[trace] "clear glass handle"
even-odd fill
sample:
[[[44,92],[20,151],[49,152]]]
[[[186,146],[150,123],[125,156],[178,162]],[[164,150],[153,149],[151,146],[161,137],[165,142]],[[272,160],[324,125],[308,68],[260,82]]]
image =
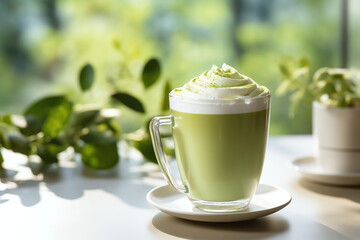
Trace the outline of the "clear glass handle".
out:
[[[185,193],[186,193],[186,189],[184,185],[182,184],[177,183],[173,174],[172,173],[165,154],[161,138],[160,131],[159,129],[161,125],[172,125],[172,116],[166,116],[162,117],[156,117],[151,120],[149,126],[152,142],[155,154],[160,167],[166,179],[170,186],[171,186],[180,192]]]

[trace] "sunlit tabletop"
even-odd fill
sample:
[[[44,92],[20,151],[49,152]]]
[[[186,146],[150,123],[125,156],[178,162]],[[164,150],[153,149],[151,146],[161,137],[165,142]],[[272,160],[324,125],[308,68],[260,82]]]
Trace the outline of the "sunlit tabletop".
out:
[[[162,213],[146,202],[146,194],[154,187],[166,184],[156,164],[143,162],[140,155],[130,150],[122,149],[124,157],[115,169],[97,172],[86,168],[77,161],[60,161],[60,167],[54,166],[34,175],[27,164],[27,159],[19,155],[5,152],[5,171],[1,172],[0,195],[0,239],[152,239],[360,239],[360,187],[338,187],[310,182],[302,179],[290,166],[292,160],[312,154],[312,136],[280,136],[270,138],[261,182],[283,188],[292,195],[292,201],[287,207],[272,215],[251,221],[228,223],[205,223],[182,220]],[[36,162],[32,168],[36,169]]]

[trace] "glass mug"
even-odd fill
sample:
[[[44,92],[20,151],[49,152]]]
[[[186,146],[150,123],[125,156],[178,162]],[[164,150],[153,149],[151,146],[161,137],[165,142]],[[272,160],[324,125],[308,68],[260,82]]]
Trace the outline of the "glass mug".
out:
[[[227,212],[240,211],[246,209],[256,191],[262,171],[266,148],[268,135],[270,104],[270,94],[265,96],[239,99],[205,100],[195,100],[169,95],[171,116],[156,117],[151,120],[149,127],[155,154],[160,167],[169,185],[180,192],[185,193],[194,206],[202,210],[212,212]],[[159,129],[160,125],[171,125],[174,142],[175,154],[181,177],[182,183],[178,183],[171,171],[163,148]]]

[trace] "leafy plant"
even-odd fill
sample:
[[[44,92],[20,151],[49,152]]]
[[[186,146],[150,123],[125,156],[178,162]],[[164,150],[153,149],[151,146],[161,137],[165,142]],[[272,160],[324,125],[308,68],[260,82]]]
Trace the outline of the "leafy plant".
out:
[[[145,159],[153,163],[157,163],[156,157],[153,148],[149,130],[149,123],[151,119],[148,119],[142,128],[124,136],[124,139],[128,140],[137,150],[141,152]],[[144,67],[142,73],[142,82],[146,90],[150,87],[159,79],[161,71],[160,68],[160,63],[154,58],[149,60],[147,64]],[[171,90],[171,88],[169,80],[166,80],[163,90],[163,97],[161,107],[161,112],[166,113],[169,109],[169,101],[168,97]],[[165,141],[164,146],[165,153],[169,155],[174,156],[174,151],[172,146]],[[119,93],[115,93],[112,97],[123,102],[123,104],[127,104],[123,97]],[[136,106],[139,104],[135,101],[130,98],[126,101],[129,103],[131,102],[140,110],[141,110],[140,106]],[[165,138],[167,137],[169,138],[170,136],[166,134],[161,136]]]
[[[288,58],[284,58],[280,63],[280,68],[283,78],[277,90],[277,95],[283,95],[290,92],[290,100],[292,103],[290,115],[293,116],[300,102],[303,101],[310,104],[313,101],[317,101],[327,106],[338,107],[351,107],[360,106],[360,78],[359,71],[357,70],[334,68],[319,68],[311,78],[309,62],[305,59],[301,59],[298,61]]]
[[[153,151],[149,134],[146,126],[132,134],[122,134],[121,127],[116,119],[120,117],[120,110],[108,108],[84,109],[82,105],[77,105],[65,95],[58,95],[45,97],[31,104],[27,107],[22,115],[18,115],[4,114],[0,116],[0,150],[2,147],[27,156],[37,155],[45,164],[57,163],[59,160],[59,154],[69,148],[73,149],[75,153],[80,155],[83,164],[90,168],[97,169],[107,169],[116,165],[119,160],[118,141],[122,139],[126,140],[138,149],[148,161],[156,162]],[[141,101],[135,97],[127,93],[120,91],[116,91],[108,96],[119,103],[141,114],[145,114],[145,109]],[[160,77],[160,64],[157,59],[150,59],[145,65],[142,74],[142,83],[146,89],[153,85]],[[90,90],[95,80],[95,71],[91,64],[86,64],[81,69],[79,75],[79,85],[82,91],[85,92]],[[169,89],[169,83],[165,84],[164,98],[166,102]],[[4,160],[0,151],[0,167]],[[165,102],[161,105],[166,106]],[[130,136],[138,136],[135,138]]]

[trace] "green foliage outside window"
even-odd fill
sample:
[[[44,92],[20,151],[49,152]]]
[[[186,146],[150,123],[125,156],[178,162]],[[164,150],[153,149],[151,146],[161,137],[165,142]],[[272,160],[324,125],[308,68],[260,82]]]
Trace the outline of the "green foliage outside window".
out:
[[[265,85],[274,93],[282,83],[282,74],[277,67],[283,56],[304,56],[313,64],[306,74],[313,77],[315,69],[325,67],[334,68],[338,67],[339,39],[339,0],[302,1],[270,0],[219,1],[215,0],[175,1],[140,0],[105,0],[83,1],[57,0],[39,1],[2,0],[0,6],[0,102],[2,145],[27,155],[36,154],[49,162],[57,162],[56,155],[69,145],[86,158],[85,164],[103,168],[108,167],[95,162],[104,148],[96,139],[106,138],[106,146],[114,146],[114,139],[125,139],[141,151],[146,158],[154,161],[146,123],[151,118],[167,112],[169,106],[165,96],[172,88],[179,87],[215,64],[228,63],[260,84]],[[270,134],[311,134],[311,109],[299,92],[293,96],[290,90],[281,96],[273,93],[272,104]],[[359,49],[356,39],[360,38],[360,33],[356,24],[359,20],[357,0],[350,0],[349,46],[351,50],[349,60],[351,66],[358,66],[360,61],[356,53]],[[292,99],[303,99],[298,102],[302,114],[294,113],[294,118],[288,117],[288,108],[291,104]],[[38,112],[34,106],[43,104],[42,100],[51,105]],[[116,151],[107,150],[114,160]],[[147,74],[143,74],[145,69],[151,69]],[[63,112],[60,117],[53,112]],[[308,82],[312,78],[304,77]]]

